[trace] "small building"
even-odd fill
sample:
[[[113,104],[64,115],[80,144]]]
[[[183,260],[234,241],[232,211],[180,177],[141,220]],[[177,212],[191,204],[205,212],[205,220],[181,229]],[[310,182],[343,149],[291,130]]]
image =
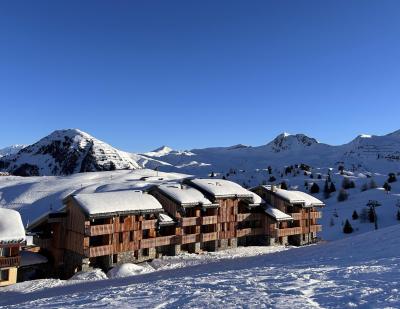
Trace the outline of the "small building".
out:
[[[221,179],[192,179],[187,181],[187,184],[199,190],[214,204],[218,205],[216,214],[217,218],[216,232],[218,233],[216,247],[219,249],[233,248],[239,245],[244,245],[251,244],[253,240],[264,236],[263,220],[265,216],[262,211],[262,207],[263,202],[262,198],[252,192],[233,182]]]
[[[16,211],[4,208],[0,208],[0,286],[4,286],[16,283],[17,281],[17,272],[21,262],[20,251],[26,240],[25,235],[25,231],[20,214]]]
[[[64,277],[69,277],[78,271],[94,267],[98,267],[106,270],[116,264],[131,262],[138,262],[155,258],[157,247],[173,245],[177,240],[173,229],[168,233],[168,227],[173,226],[174,222],[167,214],[163,214],[163,209],[160,203],[152,195],[139,191],[118,191],[112,192],[70,195],[64,199],[65,209],[62,213],[56,213],[49,216],[30,230],[36,234],[35,243],[40,245],[43,252],[48,252],[54,264],[58,269],[57,273]]]
[[[320,208],[325,206],[324,203],[311,195],[300,191],[285,190],[274,186],[266,186],[255,187],[252,191],[264,199],[267,204],[266,212],[271,219],[267,221],[267,227],[270,240],[270,244],[277,243],[295,245],[303,245],[312,243],[317,240],[317,232],[322,231],[322,226],[317,223],[317,219],[321,218]]]

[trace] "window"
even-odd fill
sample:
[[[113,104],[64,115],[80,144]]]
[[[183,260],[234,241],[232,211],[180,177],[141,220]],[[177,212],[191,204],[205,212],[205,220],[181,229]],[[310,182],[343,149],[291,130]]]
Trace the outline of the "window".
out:
[[[130,231],[130,242],[134,241],[134,231]]]
[[[119,243],[123,243],[123,233],[119,233]]]
[[[4,269],[6,270],[0,270],[0,281],[8,281],[9,279],[9,269]]]
[[[8,257],[11,256],[11,248],[7,247],[3,248],[0,248],[0,256],[4,257]]]
[[[119,219],[120,224],[124,224],[124,219],[126,219],[122,216],[120,216]]]

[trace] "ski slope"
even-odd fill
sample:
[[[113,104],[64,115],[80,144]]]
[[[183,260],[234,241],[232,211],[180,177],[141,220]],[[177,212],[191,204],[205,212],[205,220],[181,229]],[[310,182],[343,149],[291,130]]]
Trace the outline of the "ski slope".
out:
[[[193,266],[186,266],[183,259],[181,267],[167,270],[160,270],[136,276],[112,279],[86,280],[63,282],[54,287],[49,287],[49,280],[40,280],[18,284],[0,290],[0,308],[151,308],[219,308],[223,307],[234,308],[398,308],[400,304],[400,225],[389,227],[338,241],[250,257],[216,259]]]

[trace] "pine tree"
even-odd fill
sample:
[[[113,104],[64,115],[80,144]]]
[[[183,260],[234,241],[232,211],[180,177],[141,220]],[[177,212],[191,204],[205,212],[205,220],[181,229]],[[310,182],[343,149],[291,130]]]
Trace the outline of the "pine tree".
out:
[[[387,181],[389,183],[396,182],[397,180],[395,173],[389,173]]]
[[[388,182],[385,182],[383,186],[383,187],[388,194],[391,190],[391,185],[388,184]]]
[[[337,200],[340,202],[342,202],[348,199],[348,194],[346,190],[345,189],[341,189],[339,192],[338,197],[337,195]]]
[[[280,187],[281,189],[286,190],[288,189],[287,185],[285,181],[282,181]]]
[[[349,234],[353,232],[353,229],[349,221],[348,220],[347,218],[346,220],[343,228],[343,232],[347,234]]]
[[[352,219],[355,220],[357,220],[359,217],[358,212],[357,214],[356,210],[354,210],[352,215]]]
[[[330,193],[336,192],[336,188],[333,182],[331,182],[330,187]]]
[[[313,183],[313,184],[310,189],[310,193],[314,194],[319,193],[320,189],[317,183]]]

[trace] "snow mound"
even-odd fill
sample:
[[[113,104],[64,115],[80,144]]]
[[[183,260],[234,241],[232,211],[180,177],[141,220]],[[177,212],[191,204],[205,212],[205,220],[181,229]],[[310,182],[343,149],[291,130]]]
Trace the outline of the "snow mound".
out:
[[[111,269],[107,274],[108,278],[120,278],[139,275],[152,272],[154,271],[154,268],[149,265],[150,264],[144,263],[140,265],[130,263],[126,263],[119,266],[117,266]]]
[[[91,281],[108,279],[107,275],[100,269],[97,269],[97,268],[90,271],[85,272],[83,271],[77,273],[72,277],[69,280]]]

